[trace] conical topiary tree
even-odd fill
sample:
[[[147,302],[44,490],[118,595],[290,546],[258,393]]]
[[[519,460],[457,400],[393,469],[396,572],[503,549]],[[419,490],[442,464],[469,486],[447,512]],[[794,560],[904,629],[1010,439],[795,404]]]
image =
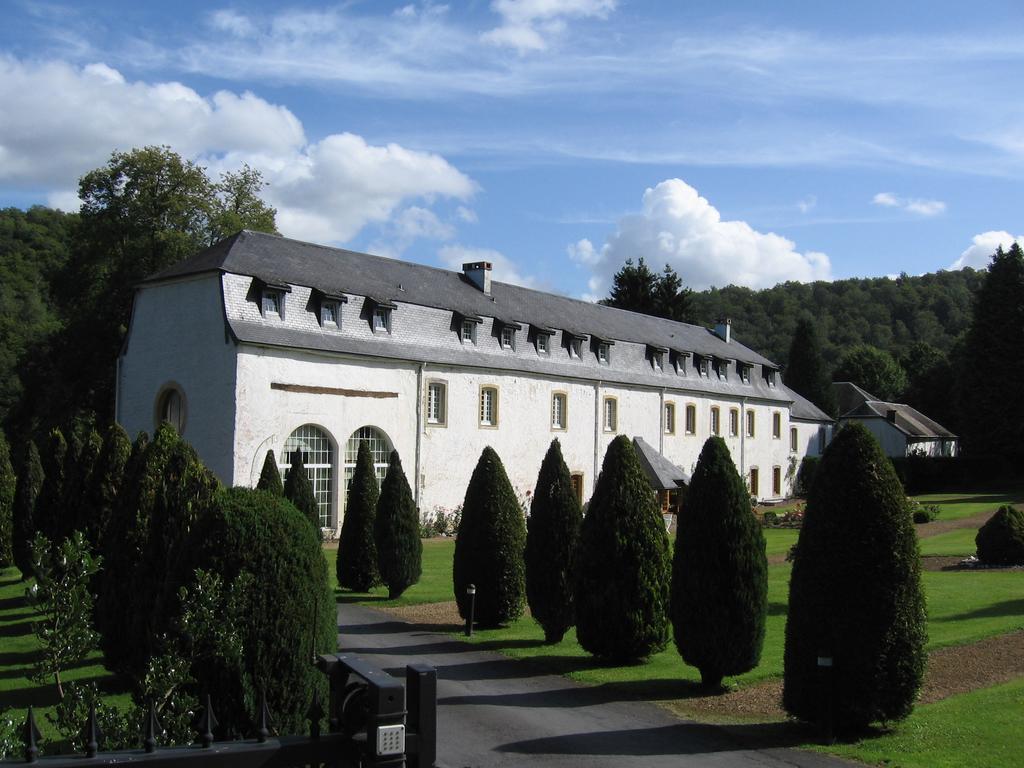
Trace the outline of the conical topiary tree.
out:
[[[273,450],[268,450],[266,454],[265,459],[256,488],[260,490],[264,490],[269,492],[276,496],[284,496],[284,487]],[[319,529],[319,516],[316,523]]]
[[[65,531],[67,511],[64,506],[65,496],[67,445],[64,435],[59,428],[54,428],[48,433],[45,452],[40,455],[43,471],[43,483],[36,501],[35,516],[36,529],[41,532],[55,545],[63,539]]]
[[[9,567],[14,564],[13,551],[13,506],[16,487],[16,479],[10,459],[10,449],[4,433],[0,430],[0,569]]]
[[[813,722],[830,710],[836,730],[852,734],[875,721],[901,720],[910,713],[924,673],[926,632],[925,599],[921,588],[918,543],[902,487],[891,464],[872,435],[860,424],[847,424],[824,452],[807,504],[791,577],[784,654],[784,707],[794,717]],[[832,657],[830,697],[825,699],[817,665],[819,657]]]
[[[36,503],[44,481],[44,476],[39,453],[33,440],[28,439],[25,444],[24,453],[16,483],[13,512],[13,553],[15,565],[21,572],[23,581],[32,575],[32,545],[37,531],[35,512]]]
[[[380,582],[374,538],[374,520],[379,494],[371,453],[366,441],[360,441],[355,469],[350,485],[339,541],[336,571],[339,586],[358,592],[366,592]]]
[[[410,586],[418,582],[422,571],[422,542],[419,535],[419,521],[414,499],[402,467],[398,451],[394,449],[390,455],[388,471],[382,484],[374,521],[374,537],[380,578],[388,587],[390,599],[397,598]]]
[[[608,447],[592,498],[583,521],[577,554],[575,599],[577,636],[581,646],[595,656],[618,662],[642,659],[664,648],[667,641],[670,570],[669,541],[655,496],[632,444],[626,436],[619,436]]]
[[[679,516],[672,570],[671,615],[675,644],[684,661],[700,670],[702,682],[706,688],[720,688],[723,676],[737,675],[755,668],[759,662],[764,639],[767,607],[767,565],[763,530],[750,509],[749,494],[722,438],[711,436],[706,442],[698,459],[683,508]]]
[[[469,617],[470,599],[466,591],[471,583],[475,588],[474,621],[485,628],[509,623],[523,614],[525,584],[524,551],[526,534],[523,513],[497,453],[488,446],[483,450],[468,485],[456,539],[453,563],[453,586],[460,615],[465,619]]]
[[[291,455],[291,465],[287,471],[283,488],[284,497],[293,503],[310,521],[319,535],[322,535],[320,521],[319,506],[316,499],[312,484],[304,463],[304,456],[302,450],[296,450]]]
[[[558,643],[575,621],[574,594],[574,568],[582,518],[581,506],[571,483],[571,476],[562,456],[559,441],[555,438],[550,445],[539,472],[528,521],[525,554],[526,592],[531,614],[544,630],[546,643]]]
[[[987,564],[1010,566],[1017,565],[1024,565],[1024,512],[1009,505],[1003,505],[997,511],[979,530],[976,536],[977,558]]]
[[[93,475],[97,468],[97,463],[103,447],[103,441],[91,418],[82,418],[73,425],[65,463],[66,469],[66,477],[63,508],[65,513],[62,519],[62,536],[69,536],[75,530],[82,531],[92,543],[92,539],[88,535],[95,523],[96,512],[91,502],[91,492],[94,481]]]
[[[132,443],[124,429],[114,421],[105,431],[99,456],[95,463],[95,467],[90,479],[90,486],[87,495],[90,510],[85,527],[86,535],[96,551],[103,551],[103,543],[111,521],[123,487],[125,472],[132,453]]]

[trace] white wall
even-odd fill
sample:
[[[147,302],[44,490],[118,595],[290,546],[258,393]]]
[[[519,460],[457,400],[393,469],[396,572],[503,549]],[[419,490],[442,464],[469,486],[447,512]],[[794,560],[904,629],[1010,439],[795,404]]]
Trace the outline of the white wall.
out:
[[[222,308],[219,274],[197,276],[157,286],[143,286],[136,293],[130,332],[118,375],[117,419],[133,439],[139,431],[153,432],[157,425],[157,400],[163,388],[174,383],[185,398],[186,414],[183,436],[196,450],[202,460],[226,484],[233,480],[232,454],[235,413],[234,363],[236,348],[226,330]]]

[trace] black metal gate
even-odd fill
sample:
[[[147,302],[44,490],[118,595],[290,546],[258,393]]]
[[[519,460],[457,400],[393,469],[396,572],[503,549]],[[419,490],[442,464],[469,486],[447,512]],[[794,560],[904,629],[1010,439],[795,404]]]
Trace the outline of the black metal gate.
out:
[[[436,671],[426,664],[407,665],[405,683],[353,654],[321,655],[315,664],[329,677],[330,698],[326,712],[316,697],[310,706],[310,735],[274,738],[269,734],[267,703],[261,702],[255,739],[216,742],[211,732],[215,724],[209,695],[198,723],[197,745],[187,747],[157,748],[152,715],[140,739],[141,749],[105,752],[99,749],[94,711],[85,727],[87,746],[83,755],[39,758],[38,734],[31,708],[26,719],[24,738],[24,762],[54,768],[131,763],[148,766],[176,766],[190,761],[221,768],[297,768],[301,766],[337,766],[341,768],[367,768],[381,766],[407,766],[411,768],[434,768],[436,756]],[[322,734],[320,722],[326,713],[329,732]]]

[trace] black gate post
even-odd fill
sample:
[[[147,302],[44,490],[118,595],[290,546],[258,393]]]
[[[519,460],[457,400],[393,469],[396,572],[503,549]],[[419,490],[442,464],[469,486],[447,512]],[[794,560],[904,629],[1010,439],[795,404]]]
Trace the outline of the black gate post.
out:
[[[436,674],[436,670],[431,666],[419,663],[406,666],[406,689],[408,713],[407,719],[409,744],[407,760],[407,768],[434,768],[436,759],[437,747]]]

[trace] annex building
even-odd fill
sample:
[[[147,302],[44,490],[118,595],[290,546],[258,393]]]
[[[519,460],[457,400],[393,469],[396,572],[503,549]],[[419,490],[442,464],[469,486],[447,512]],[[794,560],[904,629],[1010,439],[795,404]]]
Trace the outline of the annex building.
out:
[[[467,263],[460,273],[245,230],[144,281],[137,287],[129,332],[119,360],[116,417],[130,435],[170,420],[226,485],[255,485],[268,448],[286,470],[291,452],[301,448],[319,502],[323,527],[339,527],[359,442],[367,440],[382,478],[391,448],[398,449],[420,510],[427,512],[461,505],[474,465],[486,444],[497,450],[521,499],[531,490],[550,441],[557,436],[581,501],[588,500],[609,441],[623,433],[641,445],[660,476],[671,476],[671,465],[689,474],[708,435],[721,434],[755,497],[768,500],[788,496],[801,457],[819,453],[831,437],[832,421],[821,410],[782,385],[778,366],[732,338],[728,320],[710,329],[620,310],[492,280],[490,263]]]

